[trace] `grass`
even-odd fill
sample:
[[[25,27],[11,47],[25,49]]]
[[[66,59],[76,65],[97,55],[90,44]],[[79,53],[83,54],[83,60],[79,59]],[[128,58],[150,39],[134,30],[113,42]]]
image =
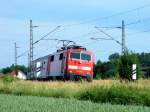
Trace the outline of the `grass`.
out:
[[[69,99],[58,98],[60,99],[52,98],[39,97],[27,96],[21,96],[5,95],[1,94],[0,97],[0,111],[3,112],[150,112],[150,107],[136,106],[130,106],[116,105],[112,105],[108,103],[104,104],[98,103],[93,103],[89,101],[80,101],[73,99],[69,100]]]
[[[22,96],[20,95],[26,96],[24,95],[37,96],[52,97],[61,98],[65,98],[83,100],[88,100],[94,102],[103,103],[107,103],[128,105],[132,104],[133,105],[139,105],[150,106],[150,80],[141,80],[137,82],[133,83],[120,83],[119,81],[115,80],[101,80],[93,81],[92,83],[84,82],[47,82],[29,81],[25,81],[15,80],[11,82],[7,82],[2,80],[0,80],[0,93],[4,93],[17,95]]]

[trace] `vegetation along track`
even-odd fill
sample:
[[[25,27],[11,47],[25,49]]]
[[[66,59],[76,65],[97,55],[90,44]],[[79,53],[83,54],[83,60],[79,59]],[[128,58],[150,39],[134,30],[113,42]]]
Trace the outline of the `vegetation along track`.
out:
[[[88,100],[94,102],[101,103],[105,103],[118,104],[131,105],[129,104],[138,105],[150,106],[150,81],[148,80],[141,80],[137,82],[133,83],[121,83],[117,80],[101,80],[93,81],[92,83],[84,82],[48,82],[28,81],[24,81],[16,80],[12,82],[5,82],[4,80],[0,80],[0,93],[14,94],[15,95],[23,96],[27,95],[32,96],[53,97],[58,98],[65,98],[83,100]]]

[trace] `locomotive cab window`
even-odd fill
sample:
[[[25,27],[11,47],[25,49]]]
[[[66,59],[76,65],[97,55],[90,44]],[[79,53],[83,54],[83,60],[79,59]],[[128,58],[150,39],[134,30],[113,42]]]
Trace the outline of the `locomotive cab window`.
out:
[[[46,64],[45,60],[44,63],[45,64]]]
[[[77,53],[74,52],[70,53],[70,58],[72,59],[76,59],[80,60],[80,53]]]
[[[51,62],[54,61],[54,55],[52,55],[51,58]]]
[[[62,60],[63,58],[63,54],[62,52],[59,56],[59,60]]]
[[[91,55],[89,54],[82,53],[81,56],[81,60],[88,61],[92,60],[91,59]]]

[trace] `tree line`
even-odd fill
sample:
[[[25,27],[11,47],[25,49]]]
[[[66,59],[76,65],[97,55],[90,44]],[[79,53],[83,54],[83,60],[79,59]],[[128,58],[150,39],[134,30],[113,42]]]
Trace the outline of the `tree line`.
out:
[[[4,74],[8,74],[15,70],[17,67],[17,70],[19,70],[26,74],[27,74],[28,70],[28,67],[27,67],[23,65],[19,65],[15,66],[13,63],[11,66],[4,68],[1,69],[0,72]]]
[[[136,69],[137,77],[138,78],[149,78],[150,76],[150,53],[134,53],[132,52],[128,53],[128,51],[125,55],[121,55],[118,53],[111,54],[108,58],[108,61],[103,62],[100,60],[97,61],[94,65],[94,77],[98,79],[100,78],[103,79],[111,78],[116,79],[121,78],[125,78],[129,80],[131,80],[132,70],[132,65],[135,64],[137,65],[137,71]]]

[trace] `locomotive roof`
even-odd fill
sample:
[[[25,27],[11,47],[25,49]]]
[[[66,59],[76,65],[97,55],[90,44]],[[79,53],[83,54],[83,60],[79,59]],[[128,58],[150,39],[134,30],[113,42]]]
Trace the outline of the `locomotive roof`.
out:
[[[67,48],[63,47],[60,49],[59,49],[55,52],[51,54],[49,54],[45,56],[35,59],[34,61],[37,61],[48,57],[56,54],[59,54],[68,50],[76,50],[80,49],[81,50],[88,51],[85,47],[81,46],[73,45],[69,45],[71,46],[65,47]]]
[[[42,60],[40,59],[46,58],[53,55],[58,54],[59,54],[66,51],[67,50],[62,50],[62,51],[51,53],[53,54],[49,54],[45,56],[40,57],[34,60],[35,61]]]

